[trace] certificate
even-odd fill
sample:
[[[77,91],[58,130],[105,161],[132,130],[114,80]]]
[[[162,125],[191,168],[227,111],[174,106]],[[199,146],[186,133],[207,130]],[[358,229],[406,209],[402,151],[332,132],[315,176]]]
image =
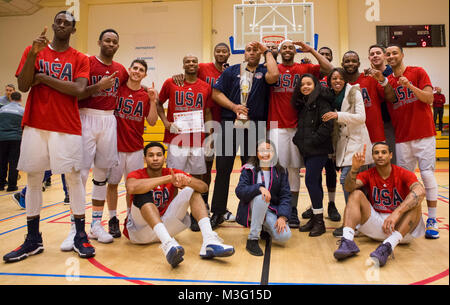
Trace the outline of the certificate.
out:
[[[189,133],[204,132],[204,125],[203,110],[196,111],[180,112],[173,114],[174,122],[180,132],[177,133],[182,134]]]

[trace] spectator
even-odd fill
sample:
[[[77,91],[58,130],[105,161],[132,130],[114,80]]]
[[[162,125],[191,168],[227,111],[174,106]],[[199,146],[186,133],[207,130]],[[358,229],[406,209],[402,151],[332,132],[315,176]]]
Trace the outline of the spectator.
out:
[[[438,126],[438,131],[442,131],[443,123],[443,121],[444,105],[446,101],[445,97],[441,92],[441,88],[439,87],[435,87],[435,93],[433,94],[434,98],[433,103],[433,108],[434,120],[435,126]],[[436,123],[437,118],[439,121],[438,125]]]

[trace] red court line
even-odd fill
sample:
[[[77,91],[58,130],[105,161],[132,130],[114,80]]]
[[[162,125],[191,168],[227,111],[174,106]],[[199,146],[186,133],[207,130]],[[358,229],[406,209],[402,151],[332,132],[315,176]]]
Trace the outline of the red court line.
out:
[[[428,284],[432,282],[436,281],[449,275],[449,269],[446,270],[438,274],[423,280],[409,284],[412,285],[423,285]]]
[[[108,268],[102,264],[98,262],[95,258],[89,258],[88,261],[96,267],[105,272],[115,277],[123,277],[127,278],[127,276],[123,275]],[[138,280],[124,279],[125,280],[135,284],[142,285],[153,285],[153,284]]]

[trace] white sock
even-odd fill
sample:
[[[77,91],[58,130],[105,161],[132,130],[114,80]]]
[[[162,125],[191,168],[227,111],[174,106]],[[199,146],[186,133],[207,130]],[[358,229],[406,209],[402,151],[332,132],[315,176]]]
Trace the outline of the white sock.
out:
[[[329,201],[335,202],[336,192],[328,192],[328,197]]]
[[[117,213],[117,211],[115,210],[108,210],[109,214],[109,218],[112,219],[114,217],[116,217]]]
[[[312,208],[313,214],[316,214],[314,215],[319,214],[323,214],[323,208],[319,209],[316,209]]]
[[[385,243],[389,242],[391,244],[392,248],[392,251],[395,248],[402,239],[403,237],[401,233],[397,231],[394,231],[387,239],[382,242]]]
[[[343,237],[348,240],[353,240],[354,238],[355,230],[350,227],[343,227]]]
[[[437,213],[437,208],[435,207],[428,207],[428,216],[429,218],[433,218],[436,219]]]
[[[164,243],[169,241],[172,239],[165,226],[163,223],[159,223],[153,227],[153,230],[161,242],[161,243],[165,244]]]
[[[210,221],[209,217],[205,217],[201,219],[198,222],[199,227],[202,234],[204,240],[207,236],[208,236],[213,232]]]

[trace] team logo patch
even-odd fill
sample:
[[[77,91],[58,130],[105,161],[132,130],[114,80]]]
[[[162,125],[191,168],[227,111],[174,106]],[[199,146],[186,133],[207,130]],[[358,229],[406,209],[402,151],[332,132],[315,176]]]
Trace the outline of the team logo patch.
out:
[[[263,73],[262,72],[258,72],[253,76],[257,79],[261,79],[263,77]]]

